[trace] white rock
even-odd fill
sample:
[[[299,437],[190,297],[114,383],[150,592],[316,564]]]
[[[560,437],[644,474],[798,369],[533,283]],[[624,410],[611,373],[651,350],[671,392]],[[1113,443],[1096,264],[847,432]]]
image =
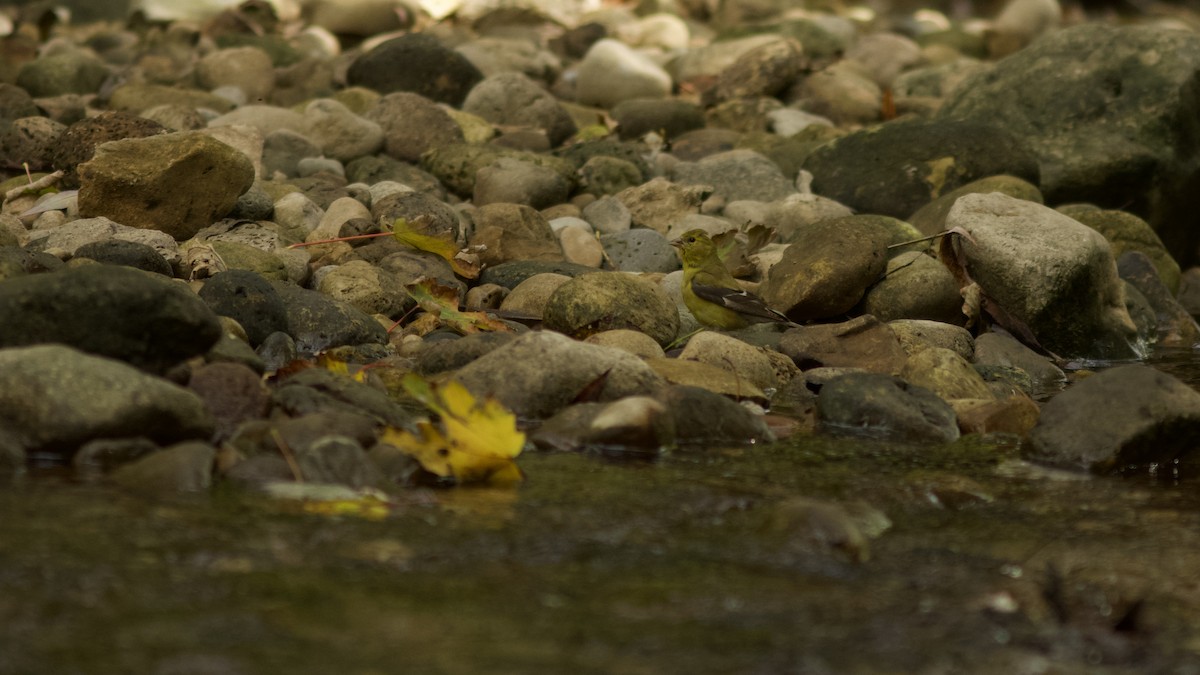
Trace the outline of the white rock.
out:
[[[351,219],[360,218],[372,220],[370,210],[356,199],[349,197],[342,197],[333,201],[325,212],[316,228],[310,232],[305,241],[313,241],[336,238],[342,226]]]
[[[1062,8],[1057,0],[1010,0],[1003,8],[993,24],[993,30],[1021,37],[1026,43],[1039,36],[1058,27],[1062,14]]]
[[[553,232],[558,233],[565,228],[570,227],[583,228],[586,232],[591,233],[594,231],[592,225],[583,219],[571,216],[565,216],[550,220],[549,224]]]
[[[771,129],[777,135],[786,137],[796,134],[812,125],[829,126],[834,126],[828,118],[792,108],[783,108],[766,113]]]
[[[309,23],[322,27],[335,34],[366,36],[386,31],[396,30],[403,26],[402,17],[409,11],[400,0],[306,0],[304,10]]]
[[[295,236],[303,238],[317,228],[324,215],[324,211],[314,202],[302,193],[298,192],[293,192],[282,197],[274,203],[274,221]]]
[[[578,66],[576,85],[577,100],[584,105],[595,105],[608,108],[622,101],[634,98],[663,98],[670,94],[672,83],[670,76],[650,58],[615,40],[603,38],[591,47]]]
[[[655,48],[667,51],[679,51],[687,48],[690,40],[690,31],[686,23],[676,15],[664,13],[660,13],[647,16],[636,23],[622,30],[623,34],[628,32],[629,36],[625,41],[632,45],[648,48]]]
[[[585,222],[582,226],[573,224],[564,227],[557,233],[565,256],[568,261],[590,267],[599,268],[603,261],[603,247],[589,226]]]

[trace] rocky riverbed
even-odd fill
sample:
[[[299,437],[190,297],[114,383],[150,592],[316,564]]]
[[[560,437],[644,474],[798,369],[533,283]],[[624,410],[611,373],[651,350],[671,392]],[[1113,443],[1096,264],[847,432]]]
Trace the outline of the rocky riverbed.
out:
[[[0,533],[18,545],[0,559],[0,586],[22,588],[40,567],[56,580],[88,559],[53,553],[79,535],[120,582],[83,573],[79,582],[123,595],[141,568],[157,595],[170,586],[162,556],[185,563],[184,577],[291,569],[302,588],[350,569],[414,573],[440,602],[467,603],[443,577],[464,573],[485,614],[511,601],[481,588],[507,561],[547,612],[598,582],[616,597],[597,642],[580,642],[598,669],[661,671],[693,641],[730,640],[724,671],[943,672],[1042,672],[1103,667],[1195,673],[1198,603],[1182,563],[1134,573],[1141,549],[1187,561],[1200,401],[1193,378],[1145,360],[1186,364],[1199,337],[1200,235],[1193,222],[1200,190],[1200,39],[1190,12],[1163,7],[1129,18],[1018,0],[991,21],[912,8],[737,2],[690,4],[287,2],[143,3],[109,14],[77,6],[76,20],[45,2],[5,7],[0,88],[0,472],[16,489],[0,502],[16,519]],[[700,325],[683,304],[675,237],[697,227],[711,234],[738,280],[793,322],[720,332]],[[33,672],[43,657],[72,672],[80,652],[35,635],[58,590],[40,585],[0,608],[36,646],[0,657],[0,671]],[[489,652],[514,673],[566,659],[559,647],[539,652],[524,634],[512,652]],[[400,441],[433,414],[451,441],[440,461]],[[646,660],[619,653],[629,620],[677,630],[640,644]],[[133,637],[135,655],[102,668],[181,672]],[[339,546],[326,561],[297,562],[314,551],[301,532],[312,522]],[[252,624],[276,588],[255,584],[252,603],[229,611]],[[241,648],[203,672],[261,672]],[[460,450],[512,443],[520,456],[461,461]],[[306,654],[303,611],[272,628]],[[555,578],[547,589],[528,586],[543,554]],[[449,417],[462,418],[483,442],[454,440]],[[877,633],[903,625],[913,644],[890,647]],[[590,597],[564,624],[579,627],[601,602]],[[453,673],[478,661],[414,660]],[[729,592],[693,591],[680,578],[708,587],[726,574]],[[791,644],[784,635],[815,622],[826,628]],[[154,603],[113,604],[128,619]],[[144,537],[156,562],[132,564]],[[853,579],[867,584],[874,601],[854,600]],[[461,640],[490,635],[476,616]],[[764,594],[759,569],[791,609]],[[346,613],[383,611],[344,597]],[[65,631],[95,631],[90,612]],[[844,653],[852,642],[875,645],[856,659]],[[1097,534],[1054,545],[1079,526]],[[619,571],[645,587],[619,589]]]

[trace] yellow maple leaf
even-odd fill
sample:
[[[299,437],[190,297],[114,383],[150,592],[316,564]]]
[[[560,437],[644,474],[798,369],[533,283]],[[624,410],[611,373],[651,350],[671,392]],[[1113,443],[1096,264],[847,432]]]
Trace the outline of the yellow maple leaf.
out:
[[[380,440],[397,447],[414,457],[424,469],[440,477],[452,478],[460,484],[478,482],[496,485],[511,485],[523,480],[523,475],[514,460],[524,447],[525,435],[516,429],[516,417],[493,398],[478,399],[461,383],[454,381],[435,387],[415,373],[410,373],[401,381],[405,391],[439,417],[440,425],[427,421],[419,423],[415,434],[401,429],[387,429]]]
[[[359,382],[366,382],[366,378],[367,372],[365,368],[358,367],[352,371],[349,362],[332,356],[327,353],[322,353],[317,356],[317,365],[326,369],[336,374],[346,376]]]
[[[432,253],[446,260],[456,274],[467,279],[474,279],[478,277],[480,272],[478,259],[477,255],[462,251],[453,243],[432,235],[426,234],[418,229],[417,224],[410,223],[404,218],[399,218],[394,221],[392,235],[396,240],[404,244],[420,250]]]

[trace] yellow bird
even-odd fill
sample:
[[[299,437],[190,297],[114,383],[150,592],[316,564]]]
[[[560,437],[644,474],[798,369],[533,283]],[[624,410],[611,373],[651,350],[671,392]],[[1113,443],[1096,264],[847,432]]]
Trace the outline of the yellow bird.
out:
[[[684,273],[682,292],[684,303],[701,324],[727,330],[743,328],[753,323],[772,322],[794,325],[785,315],[769,307],[758,297],[742,289],[718,255],[716,245],[702,229],[692,229],[670,243],[680,249]]]

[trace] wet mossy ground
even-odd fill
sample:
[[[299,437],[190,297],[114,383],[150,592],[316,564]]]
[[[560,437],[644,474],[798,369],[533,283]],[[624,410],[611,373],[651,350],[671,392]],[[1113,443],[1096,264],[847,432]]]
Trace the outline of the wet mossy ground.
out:
[[[103,488],[28,477],[0,493],[0,622],[3,626],[2,673],[683,673],[1200,672],[1200,505],[1195,482],[1051,475],[1020,462],[1013,443],[969,441],[924,449],[859,439],[806,439],[768,446],[675,453],[655,463],[623,463],[583,455],[531,454],[520,459],[529,481],[517,491],[463,490],[409,493],[384,520],[306,514],[291,505],[221,489],[201,498],[158,502]],[[884,513],[892,525],[861,552],[824,544],[800,523],[777,527],[780,505],[800,496]]]

